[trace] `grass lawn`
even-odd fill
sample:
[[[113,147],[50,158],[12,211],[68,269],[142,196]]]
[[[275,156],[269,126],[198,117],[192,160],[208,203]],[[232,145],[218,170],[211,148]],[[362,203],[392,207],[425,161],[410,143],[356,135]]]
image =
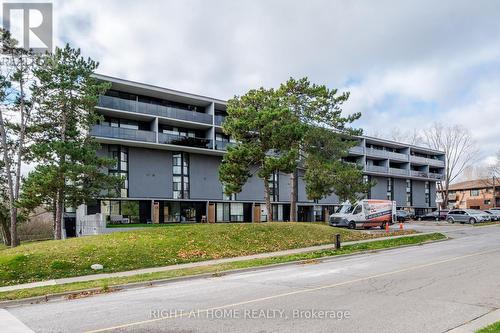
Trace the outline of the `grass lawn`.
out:
[[[439,233],[424,235],[417,235],[409,237],[394,239],[379,240],[373,242],[349,245],[344,246],[339,250],[324,250],[292,255],[232,262],[223,264],[192,268],[187,268],[169,271],[115,278],[102,279],[93,281],[73,283],[53,286],[41,287],[5,292],[0,293],[0,301],[47,295],[52,294],[71,291],[80,291],[86,289],[97,288],[97,292],[107,292],[114,286],[137,282],[142,282],[175,278],[210,273],[217,275],[221,275],[224,271],[276,264],[302,260],[309,260],[313,263],[314,259],[331,256],[347,254],[371,250],[376,250],[396,247],[404,245],[411,245],[424,243],[430,241],[443,239],[446,237]]]
[[[500,221],[494,221],[490,222],[486,222],[478,223],[473,224],[473,226],[478,227],[488,225],[495,225],[500,224]]]
[[[329,227],[325,224],[297,223],[276,223],[248,224],[197,224],[172,226],[161,228],[149,228],[103,235],[68,239],[60,241],[48,241],[24,244],[13,249],[0,250],[0,286],[10,285],[52,279],[92,274],[96,273],[89,267],[97,262],[105,267],[99,273],[113,272],[199,261],[220,258],[231,257],[296,248],[332,243],[334,234],[340,233],[342,241],[358,240],[385,236],[385,233],[374,235],[361,232]]]
[[[475,332],[478,333],[500,333],[500,321],[497,322],[481,329]]]

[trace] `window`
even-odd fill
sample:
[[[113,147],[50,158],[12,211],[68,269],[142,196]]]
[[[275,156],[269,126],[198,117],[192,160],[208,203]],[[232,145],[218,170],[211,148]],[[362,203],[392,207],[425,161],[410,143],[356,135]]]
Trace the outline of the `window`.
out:
[[[477,189],[473,189],[471,190],[470,191],[470,196],[476,197],[474,196],[479,196],[479,190]]]
[[[357,205],[353,212],[353,214],[360,214],[362,211],[362,206],[358,205],[358,207]]]
[[[431,203],[430,196],[430,183],[431,182],[427,181],[425,183],[425,202],[430,208]]]
[[[138,130],[140,129],[139,122],[133,120],[105,117],[101,124],[101,125],[113,127],[117,127],[131,129]]]
[[[173,164],[172,168],[173,176],[173,199],[189,199],[189,155],[186,153],[174,153],[172,162]]]
[[[412,184],[413,186],[412,181],[411,179],[407,179],[406,182],[406,206],[412,206]]]
[[[108,153],[110,158],[114,159],[116,163],[108,169],[109,174],[117,177],[121,177],[123,181],[120,187],[116,189],[116,193],[110,193],[111,196],[120,197],[128,197],[128,147],[117,145],[108,145]]]
[[[394,199],[393,186],[393,180],[392,178],[388,178],[387,181],[387,200],[392,200]]]
[[[363,183],[366,184],[370,182],[371,180],[371,176],[367,175],[363,175]],[[371,188],[369,188],[365,194],[367,199],[371,199]]]
[[[270,195],[272,201],[279,201],[279,172],[275,171],[270,177],[269,179],[269,183]]]

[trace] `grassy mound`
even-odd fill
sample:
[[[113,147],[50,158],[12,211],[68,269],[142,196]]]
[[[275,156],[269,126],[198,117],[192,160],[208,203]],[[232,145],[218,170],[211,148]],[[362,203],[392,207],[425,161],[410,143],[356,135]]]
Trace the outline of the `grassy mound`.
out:
[[[211,224],[179,225],[162,228],[152,228],[58,241],[48,241],[24,244],[14,249],[5,249],[0,252],[0,286],[17,284],[50,279],[92,274],[97,273],[89,267],[95,263],[103,264],[104,268],[101,272],[113,272],[221,258],[238,256],[332,243],[334,234],[340,233],[343,241],[349,241],[384,236],[384,234],[375,235],[343,229],[332,228],[324,224],[310,223],[264,223],[260,224]]]

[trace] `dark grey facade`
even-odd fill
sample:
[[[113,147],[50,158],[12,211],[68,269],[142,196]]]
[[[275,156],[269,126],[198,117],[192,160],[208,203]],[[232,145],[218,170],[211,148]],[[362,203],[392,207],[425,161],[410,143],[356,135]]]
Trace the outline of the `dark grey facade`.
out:
[[[111,197],[99,198],[91,209],[109,215],[111,219],[127,218],[133,222],[181,222],[206,220],[216,222],[265,220],[267,214],[264,207],[263,181],[255,176],[251,177],[241,192],[230,198],[223,195],[223,188],[218,178],[218,168],[226,149],[232,142],[222,131],[221,125],[224,120],[226,103],[220,100],[109,77],[98,76],[112,83],[112,88],[105,96],[101,96],[96,110],[105,118],[102,123],[95,125],[91,133],[103,145],[98,154],[118,158],[117,169],[108,171],[119,173],[127,179],[124,188]],[[435,208],[436,182],[442,179],[444,171],[444,153],[391,141],[367,137],[359,137],[359,146],[353,147],[347,160],[363,166],[366,178],[373,180],[376,184],[367,195],[371,198],[396,200],[398,207],[411,210],[429,210]],[[316,203],[307,199],[302,173],[298,170],[298,218],[305,221],[323,220],[339,201],[338,197],[334,194]],[[273,216],[279,220],[288,220],[290,213],[290,177],[286,174],[278,174],[273,180]]]

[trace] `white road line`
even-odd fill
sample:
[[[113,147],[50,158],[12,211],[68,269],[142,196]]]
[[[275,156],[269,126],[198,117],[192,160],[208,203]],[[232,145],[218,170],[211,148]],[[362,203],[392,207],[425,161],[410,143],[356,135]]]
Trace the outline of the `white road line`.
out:
[[[451,258],[437,261],[425,264],[418,265],[365,277],[328,285],[312,288],[301,289],[294,291],[245,301],[204,309],[198,312],[202,313],[227,308],[249,304],[299,294],[300,294],[338,287],[358,282],[366,281],[371,279],[383,277],[391,275],[415,270],[455,261],[476,256],[480,256],[498,251],[500,250],[500,247],[494,249]],[[169,319],[174,319],[184,317],[189,314],[185,313],[179,315],[168,317],[164,317],[135,322],[99,329],[85,332],[88,333],[92,333],[103,332],[123,328],[156,322]]]
[[[0,309],[0,332],[13,333],[34,333],[34,332],[6,310],[4,309]]]

